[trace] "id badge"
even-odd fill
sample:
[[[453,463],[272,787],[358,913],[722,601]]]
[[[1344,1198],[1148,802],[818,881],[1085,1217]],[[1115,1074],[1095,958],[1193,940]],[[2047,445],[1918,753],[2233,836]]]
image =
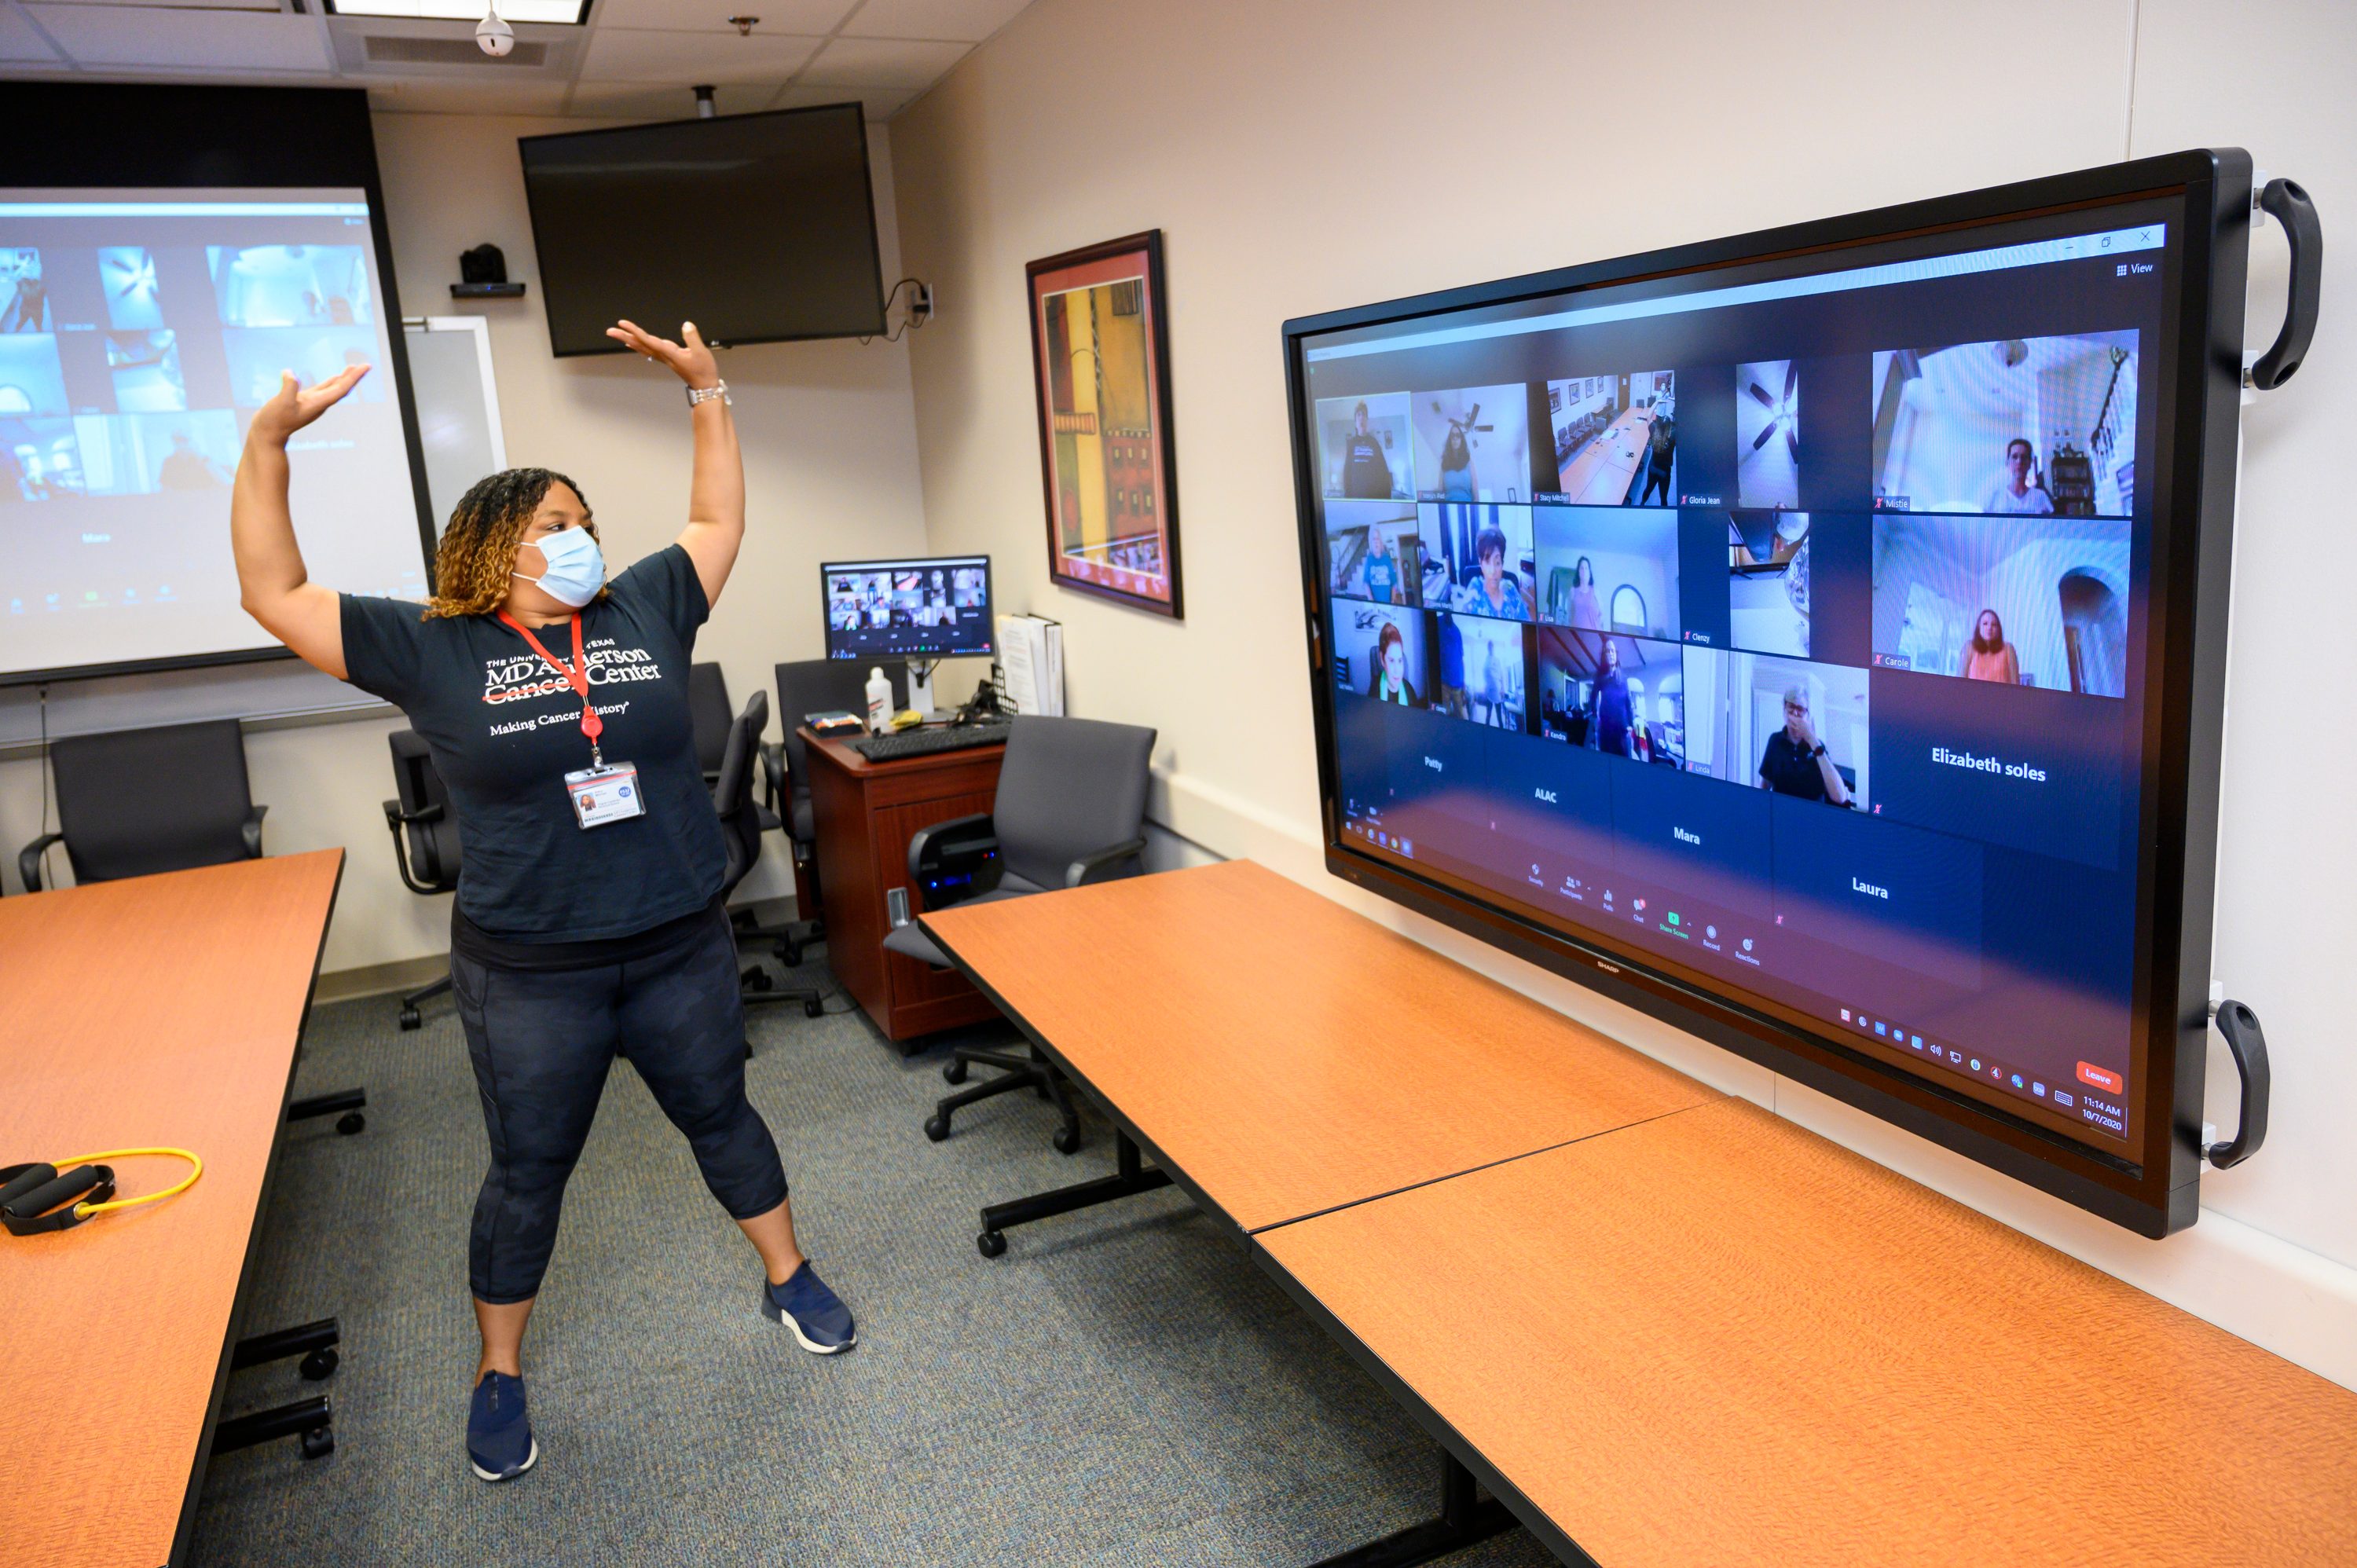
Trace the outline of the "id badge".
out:
[[[585,830],[613,822],[642,816],[646,812],[635,766],[626,762],[567,773],[564,780],[580,827]]]

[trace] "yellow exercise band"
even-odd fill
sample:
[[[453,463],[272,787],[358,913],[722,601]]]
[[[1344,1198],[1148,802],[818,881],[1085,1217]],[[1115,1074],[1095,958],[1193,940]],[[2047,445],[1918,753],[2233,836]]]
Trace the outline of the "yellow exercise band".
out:
[[[103,1151],[48,1163],[59,1170],[130,1157],[147,1156],[177,1157],[188,1161],[192,1168],[183,1179],[169,1187],[155,1193],[96,1204],[76,1203],[75,1212],[78,1219],[86,1219],[96,1213],[124,1208],[173,1197],[189,1188],[203,1173],[203,1162],[194,1152],[176,1147],[143,1147]]]

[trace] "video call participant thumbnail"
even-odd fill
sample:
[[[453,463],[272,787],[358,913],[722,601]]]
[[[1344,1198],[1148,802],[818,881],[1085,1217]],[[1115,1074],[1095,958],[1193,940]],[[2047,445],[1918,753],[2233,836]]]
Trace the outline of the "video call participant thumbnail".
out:
[[[1970,990],[1981,984],[1984,851],[1973,841],[1856,813],[1813,811],[1796,800],[1779,796],[1771,803],[1771,854],[1775,912],[1783,934],[1826,944],[1813,964],[1797,950],[1784,967],[1784,977],[1835,995],[1853,994],[1854,953],[1870,952],[1948,985]],[[1878,1011],[1900,1011],[1887,982],[1878,979],[1874,994]]]
[[[1408,393],[1395,392],[1363,397],[1320,400],[1318,406],[1324,494],[1329,498],[1412,500],[1415,493],[1415,467],[1412,461]]]
[[[1379,604],[1410,606],[1420,603],[1422,569],[1417,516],[1414,510],[1396,504],[1332,501],[1325,508],[1329,593],[1336,597],[1358,598]]]
[[[2099,867],[2115,868],[2127,852],[2121,836],[2136,750],[2127,725],[2128,704],[2052,691],[1882,669],[1873,672],[1875,810],[1884,816],[1978,840]]]
[[[1729,542],[1728,646],[1746,650],[1803,659],[1812,653],[1810,513],[1786,510],[1732,510],[1727,512]]]
[[[1601,755],[1672,767],[1683,766],[1685,739],[1685,705],[1683,650],[1675,645],[1610,634],[1542,628],[1537,634],[1540,673],[1539,734]]]
[[[1469,614],[1443,612],[1433,617],[1438,647],[1439,698],[1431,705],[1448,715],[1492,728],[1524,734],[1528,728],[1528,659],[1523,629],[1519,624]]]
[[[1861,669],[1748,653],[1688,648],[1684,650],[1688,727],[1685,765],[1695,772],[1797,800],[1858,811],[1872,811],[1868,672]]]
[[[1542,506],[1533,508],[1537,576],[1542,588],[1537,618],[1544,623],[1674,641],[1681,636],[1679,520],[1674,510]]]
[[[1333,626],[1332,668],[1338,687],[1344,692],[1397,706],[1421,708],[1431,704],[1425,617],[1409,608],[1337,599],[1331,605]]]
[[[2127,517],[2135,510],[2139,333],[2124,330],[1955,345],[1929,350],[1887,349],[1873,354],[1873,470],[1877,510],[1989,514]]]
[[[1423,604],[1494,619],[1530,621],[1535,618],[1535,568],[1531,507],[1480,504],[1427,503],[1418,508],[1424,572]]]
[[[1674,894],[1698,900],[1719,913],[1767,918],[1771,907],[1770,796],[1731,789],[1710,779],[1666,768],[1615,769],[1611,777],[1616,877],[1652,888],[1664,902],[1663,914],[1677,909]]]
[[[1874,517],[1873,659],[1878,668],[1950,676],[2006,686],[2029,686],[2115,699],[2126,695],[2131,522],[2125,518],[1970,519],[1885,513]]]
[[[1514,502],[1527,499],[1530,492],[1529,413],[1525,387],[1513,383],[1409,395],[1416,470],[1422,499],[1460,502]]]
[[[1602,374],[1549,381],[1547,397],[1555,446],[1557,491],[1572,505],[1676,505],[1676,403],[1674,374],[1666,370]]]
[[[1799,505],[1800,404],[1799,365],[1787,360],[1738,365],[1736,413],[1738,504],[1743,508],[1797,509]]]

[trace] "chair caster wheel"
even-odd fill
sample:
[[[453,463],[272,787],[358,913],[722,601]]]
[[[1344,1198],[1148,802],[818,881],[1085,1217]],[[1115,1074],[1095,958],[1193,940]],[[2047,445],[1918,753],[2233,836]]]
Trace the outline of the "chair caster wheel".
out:
[[[1078,1127],[1060,1127],[1051,1139],[1052,1145],[1059,1153],[1069,1155],[1077,1152],[1082,1145],[1082,1136]]]
[[[937,1143],[944,1141],[951,1135],[951,1125],[945,1118],[937,1113],[927,1119],[923,1125],[923,1131],[929,1140]]]
[[[308,1461],[331,1455],[335,1450],[335,1442],[331,1428],[324,1426],[305,1431],[300,1436],[300,1450],[302,1458]]]
[[[361,1133],[366,1128],[366,1117],[361,1111],[351,1111],[340,1116],[336,1122],[336,1130],[340,1135],[350,1136]]]
[[[823,998],[818,996],[813,996],[804,1001],[803,1007],[806,1016],[815,1018],[823,1016],[824,1012]]]
[[[336,1348],[329,1347],[317,1349],[307,1354],[298,1364],[298,1370],[304,1379],[313,1381],[322,1380],[332,1375],[339,1366],[339,1354]]]
[[[777,951],[781,961],[790,968],[799,967],[802,961],[802,950],[800,943],[792,940],[782,940],[777,944]]]
[[[744,987],[757,993],[766,993],[772,989],[773,982],[766,971],[756,968],[740,972],[740,982]]]
[[[954,1059],[942,1067],[942,1075],[944,1081],[952,1086],[964,1083],[968,1077],[968,1065],[963,1061]]]
[[[398,1027],[404,1031],[414,1031],[422,1027],[422,1015],[414,1006],[405,1005],[399,1010]]]
[[[995,1258],[1004,1254],[1007,1246],[1002,1232],[995,1230],[985,1230],[977,1235],[977,1246],[981,1255],[986,1258]]]

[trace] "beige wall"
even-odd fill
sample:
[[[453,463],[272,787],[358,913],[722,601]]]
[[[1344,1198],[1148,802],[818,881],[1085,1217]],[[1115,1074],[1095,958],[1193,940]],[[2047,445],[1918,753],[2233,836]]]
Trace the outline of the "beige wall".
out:
[[[2349,813],[2336,809],[2357,768],[2350,683],[2286,683],[2274,672],[2312,667],[2318,629],[2346,620],[2337,549],[2346,431],[2357,425],[2357,337],[2333,309],[2301,378],[2249,415],[2233,694],[2238,746],[2227,764],[2219,971],[2266,1015],[2277,1059],[2274,1136],[2249,1166],[2206,1179],[2203,1223],[2170,1243],[2146,1243],[1417,918],[1356,897],[1320,868],[1278,325],[1288,317],[2202,144],[2247,142],[2264,164],[2304,179],[2330,217],[2357,211],[2357,25],[2347,5],[2287,0],[2233,8],[2157,0],[1985,0],[1939,7],[1833,0],[1765,9],[1746,0],[1665,0],[1633,16],[1598,0],[1041,0],[893,124],[907,265],[937,287],[943,312],[912,347],[929,537],[933,549],[990,551],[1003,600],[1064,621],[1072,711],[1158,725],[1157,817],[1213,854],[1254,855],[1630,1040],[2357,1386],[2357,1058],[2341,1044],[2357,999]],[[1167,239],[1187,622],[1175,624],[1048,586],[1022,268],[1028,259],[1157,226]],[[2262,242],[2260,295],[2280,286],[2279,240]],[[2341,246],[2327,286],[2345,301],[2357,279]]]
[[[634,358],[556,360],[550,354],[515,140],[520,135],[583,127],[583,122],[391,113],[374,121],[401,300],[407,315],[478,313],[489,317],[509,460],[555,467],[577,477],[587,491],[616,566],[668,543],[683,521],[690,450],[688,413],[675,379]],[[699,639],[697,657],[720,660],[737,703],[771,683],[773,664],[822,650],[818,561],[855,551],[915,552],[923,542],[906,346],[848,341],[748,347],[722,353],[747,460],[749,536],[723,600]],[[399,722],[374,720],[251,735],[247,746],[255,800],[270,804],[265,843],[273,854],[341,844],[350,854],[324,967],[336,971],[435,954],[447,949],[448,899],[421,899],[399,884],[379,802],[393,792],[386,736]],[[529,292],[520,302],[453,302],[458,252],[487,239],[500,245]],[[0,842],[12,851],[38,831],[40,768],[25,760],[0,765]],[[871,133],[886,277],[898,276],[889,149],[880,128]],[[744,885],[747,896],[780,896],[791,890],[780,840],[772,834],[765,861]],[[640,219],[617,212],[618,235]]]

